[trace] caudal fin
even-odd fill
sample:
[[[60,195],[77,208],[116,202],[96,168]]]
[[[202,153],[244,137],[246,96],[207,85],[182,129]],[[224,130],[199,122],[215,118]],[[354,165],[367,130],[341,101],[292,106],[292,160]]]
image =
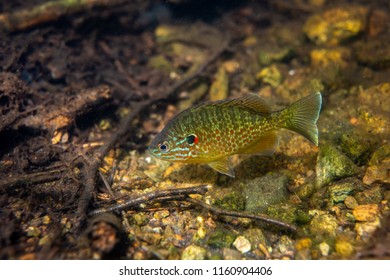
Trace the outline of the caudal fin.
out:
[[[286,128],[294,131],[300,134],[305,137],[316,145],[318,145],[318,131],[316,123],[318,119],[321,108],[322,102],[322,97],[320,91],[310,95],[299,100],[284,110],[282,111],[284,116],[286,119]]]

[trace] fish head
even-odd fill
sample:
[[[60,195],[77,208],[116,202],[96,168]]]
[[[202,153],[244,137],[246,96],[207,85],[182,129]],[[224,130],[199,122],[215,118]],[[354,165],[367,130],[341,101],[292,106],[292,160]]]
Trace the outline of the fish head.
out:
[[[149,152],[154,156],[158,158],[165,159],[170,159],[172,155],[173,142],[170,138],[169,140],[167,136],[165,133],[159,133],[153,140],[148,148]]]
[[[149,152],[154,156],[161,159],[174,162],[189,162],[195,160],[199,152],[196,146],[198,141],[198,137],[194,134],[189,133],[177,135],[177,134],[168,133],[168,132],[164,130],[154,138],[149,147]]]

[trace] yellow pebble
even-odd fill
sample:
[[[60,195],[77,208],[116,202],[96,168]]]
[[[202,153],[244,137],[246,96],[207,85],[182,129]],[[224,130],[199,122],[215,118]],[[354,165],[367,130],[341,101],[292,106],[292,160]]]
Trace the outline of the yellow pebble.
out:
[[[300,239],[297,241],[295,246],[298,251],[300,251],[311,247],[312,243],[312,240],[309,238],[302,238],[304,239]]]
[[[359,221],[363,222],[370,221],[374,221],[377,217],[379,214],[379,206],[376,204],[366,204],[364,205],[360,205],[356,206],[354,210],[353,209],[353,214],[356,220]]]

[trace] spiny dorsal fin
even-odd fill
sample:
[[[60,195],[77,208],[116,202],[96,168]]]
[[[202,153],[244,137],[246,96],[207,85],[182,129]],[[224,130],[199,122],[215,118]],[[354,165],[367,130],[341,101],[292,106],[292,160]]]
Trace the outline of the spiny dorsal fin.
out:
[[[263,116],[268,115],[272,112],[268,104],[262,98],[255,94],[251,93],[249,94],[239,98],[233,99],[223,100],[212,102],[208,102],[200,104],[194,107],[190,108],[191,111],[195,111],[201,108],[208,106],[215,106],[220,107],[235,106],[240,107],[251,110],[258,114]]]
[[[220,159],[219,160],[208,163],[209,166],[218,172],[222,173],[231,177],[234,177],[234,171],[229,162],[228,158],[226,157]]]
[[[251,93],[243,97],[231,100],[231,105],[234,105],[250,109],[260,114],[261,115],[267,115],[271,113],[270,107],[262,98],[255,94]]]
[[[277,147],[279,142],[278,135],[273,131],[270,132],[265,134],[261,136],[255,144],[239,152],[242,154],[249,154],[268,155],[272,155]]]

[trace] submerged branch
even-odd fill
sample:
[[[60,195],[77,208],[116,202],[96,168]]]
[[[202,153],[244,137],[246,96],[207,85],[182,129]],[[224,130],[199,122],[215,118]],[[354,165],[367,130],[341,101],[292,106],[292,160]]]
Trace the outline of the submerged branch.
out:
[[[117,204],[110,206],[93,210],[88,215],[94,215],[114,211],[119,212],[123,210],[127,210],[138,207],[142,204],[165,201],[185,201],[191,204],[202,208],[218,216],[226,216],[242,218],[247,218],[265,223],[293,233],[297,233],[297,228],[293,225],[287,223],[262,214],[257,214],[240,211],[222,209],[206,203],[200,200],[189,197],[192,194],[205,194],[208,190],[209,186],[203,185],[187,188],[183,188],[160,190],[132,197],[123,203]]]
[[[23,185],[34,184],[44,183],[54,181],[62,178],[64,173],[68,171],[66,167],[53,170],[21,175],[19,174],[10,176],[2,179],[0,183],[0,190],[6,190],[12,187],[15,187]]]
[[[291,232],[292,233],[297,233],[297,228],[293,225],[284,222],[270,217],[266,215],[261,214],[257,214],[240,211],[228,210],[219,208],[208,204],[198,199],[194,199],[186,196],[185,200],[193,204],[201,207],[209,211],[218,216],[229,216],[234,217],[247,218],[260,221],[277,227]]]
[[[37,25],[56,20],[63,16],[73,14],[97,6],[111,6],[121,4],[125,0],[61,0],[59,1],[50,1],[34,7],[13,12],[0,14],[0,26],[4,26],[8,31],[16,31],[28,29]]]
[[[205,194],[208,190],[210,186],[204,185],[200,185],[202,186],[198,186],[186,188],[179,188],[173,189],[159,190],[145,194],[135,196],[131,198],[124,203],[118,204],[104,208],[97,209],[90,212],[90,215],[94,215],[107,212],[115,211],[119,211],[132,208],[138,206],[143,203],[149,203],[157,200],[161,201],[162,200],[176,200],[179,198],[185,199],[188,195],[193,194]]]

